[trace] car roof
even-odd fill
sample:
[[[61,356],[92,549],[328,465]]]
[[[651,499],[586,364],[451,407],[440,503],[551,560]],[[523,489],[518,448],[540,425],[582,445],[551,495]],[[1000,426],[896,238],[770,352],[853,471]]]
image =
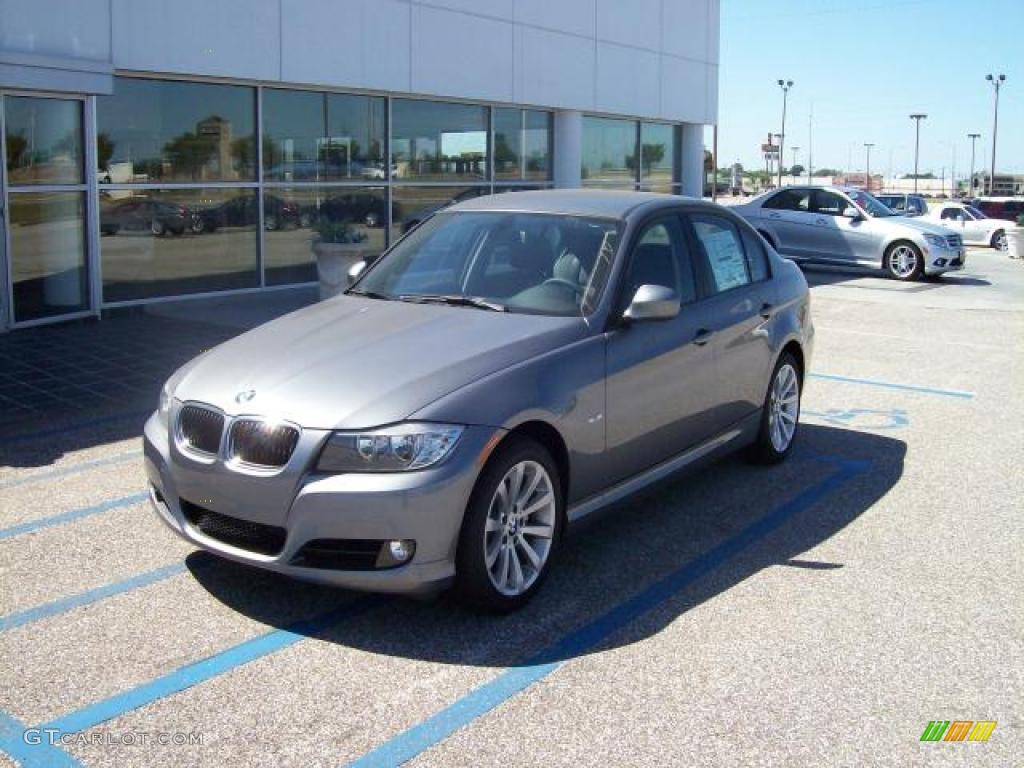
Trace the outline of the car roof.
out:
[[[642,209],[651,209],[683,202],[705,205],[701,200],[684,196],[643,192],[585,189],[574,188],[510,192],[479,197],[460,202],[444,210],[449,211],[486,211],[550,213],[607,218],[622,219]]]

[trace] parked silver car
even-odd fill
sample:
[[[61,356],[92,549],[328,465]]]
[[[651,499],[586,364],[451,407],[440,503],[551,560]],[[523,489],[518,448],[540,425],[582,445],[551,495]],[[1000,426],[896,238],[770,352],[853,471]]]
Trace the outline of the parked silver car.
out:
[[[835,187],[793,186],[770,192],[732,210],[750,222],[780,254],[793,259],[840,265],[856,265],[884,269],[891,277],[901,280],[912,280],[963,269],[966,256],[961,236],[951,230],[918,217],[909,218],[896,213],[862,190]]]
[[[170,378],[145,429],[145,463],[154,507],[164,522],[188,541],[222,556],[300,578],[358,589],[397,592],[429,592],[453,584],[469,602],[495,610],[512,610],[534,594],[550,567],[566,524],[703,458],[748,446],[753,459],[780,462],[792,449],[813,336],[807,286],[799,269],[773,252],[742,220],[719,206],[667,195],[573,190],[512,193],[461,202],[428,219],[364,272],[348,293],[266,324],[191,361]]]

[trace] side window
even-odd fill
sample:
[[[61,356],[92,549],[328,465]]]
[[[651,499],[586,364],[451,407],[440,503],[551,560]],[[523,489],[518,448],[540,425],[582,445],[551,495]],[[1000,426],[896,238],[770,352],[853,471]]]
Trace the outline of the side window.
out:
[[[957,218],[956,213],[956,209],[952,208],[944,208],[941,213],[940,219],[945,220],[951,220]]]
[[[752,281],[742,241],[736,228],[730,221],[713,215],[697,214],[692,216],[694,230],[701,245],[714,283],[713,288],[718,294],[748,284]]]
[[[807,212],[809,207],[809,201],[810,193],[806,190],[790,189],[788,190],[783,190],[767,200],[762,204],[762,208],[803,212]]]
[[[696,301],[697,293],[692,263],[683,238],[681,226],[676,218],[668,217],[648,224],[638,238],[631,254],[624,301],[628,303],[640,286],[647,284],[669,287],[677,293],[684,304]]]
[[[760,238],[754,233],[744,229],[742,233],[747,259],[747,264],[752,282],[759,282],[769,278],[768,258]]]
[[[837,194],[823,190],[814,190],[811,199],[811,212],[825,215],[836,216],[840,216],[847,205],[846,201]]]

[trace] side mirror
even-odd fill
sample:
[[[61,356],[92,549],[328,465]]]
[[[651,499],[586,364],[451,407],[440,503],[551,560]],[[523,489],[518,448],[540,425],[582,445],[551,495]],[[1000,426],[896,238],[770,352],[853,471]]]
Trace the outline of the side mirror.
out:
[[[657,320],[665,320],[673,318],[679,314],[681,305],[679,296],[670,288],[658,285],[645,284],[638,288],[629,306],[624,313],[623,317],[632,321]]]
[[[347,282],[349,286],[353,285],[362,273],[367,268],[367,262],[361,259],[355,263],[347,270]]]
[[[855,207],[851,206],[843,209],[842,216],[845,218],[853,220],[860,220],[862,217],[860,213]]]

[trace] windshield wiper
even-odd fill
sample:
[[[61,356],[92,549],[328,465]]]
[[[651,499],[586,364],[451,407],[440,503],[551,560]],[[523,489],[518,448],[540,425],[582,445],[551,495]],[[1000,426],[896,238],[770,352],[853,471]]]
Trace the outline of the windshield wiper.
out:
[[[370,291],[354,288],[345,291],[345,295],[351,295],[364,297],[373,299],[386,300],[391,300],[394,298],[389,295],[374,291]]]
[[[478,297],[461,295],[423,294],[404,294],[397,296],[398,300],[414,303],[435,303],[453,306],[466,306],[493,311],[507,312],[508,308],[504,305]]]

